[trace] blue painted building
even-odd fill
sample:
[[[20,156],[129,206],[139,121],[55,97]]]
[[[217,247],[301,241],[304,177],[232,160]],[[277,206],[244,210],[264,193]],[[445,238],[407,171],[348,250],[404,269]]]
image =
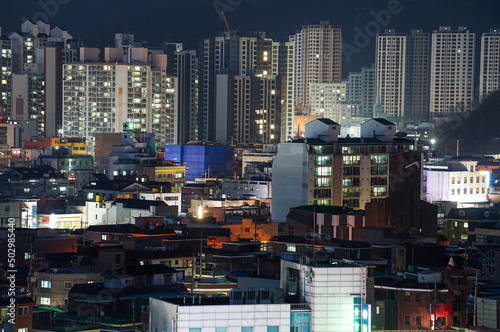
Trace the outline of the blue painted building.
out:
[[[229,178],[233,176],[233,146],[214,146],[192,145],[165,145],[165,160],[172,160],[177,162],[186,163],[186,181],[193,181],[197,178],[205,177],[216,178]]]

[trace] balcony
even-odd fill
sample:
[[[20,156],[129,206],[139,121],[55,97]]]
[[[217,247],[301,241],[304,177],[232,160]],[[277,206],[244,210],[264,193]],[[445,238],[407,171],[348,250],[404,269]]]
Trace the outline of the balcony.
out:
[[[386,177],[383,178],[379,177],[373,177],[375,178],[371,178],[370,183],[371,186],[386,186],[388,182]]]

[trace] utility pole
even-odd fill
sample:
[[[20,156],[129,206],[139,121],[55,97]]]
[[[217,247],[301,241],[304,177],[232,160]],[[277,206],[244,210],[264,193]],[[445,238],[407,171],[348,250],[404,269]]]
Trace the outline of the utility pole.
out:
[[[28,285],[28,290],[30,294],[31,299],[35,298],[34,297],[33,295],[32,276],[32,265],[33,257],[32,242],[30,242],[29,265]]]
[[[192,267],[191,272],[192,272],[191,289],[191,293],[193,293],[193,289],[195,274],[195,251],[193,251],[192,263]]]
[[[477,326],[477,300],[478,282],[478,271],[476,270],[475,282],[474,289],[475,287],[474,294],[474,301],[473,318],[473,326]]]
[[[132,313],[133,323],[133,327],[134,331],[136,330],[135,327],[135,297],[132,297]]]
[[[203,245],[203,231],[201,231],[200,246],[200,278],[202,278],[203,272],[202,258],[203,254],[203,249],[202,251]]]
[[[459,144],[460,140],[457,139],[457,150],[456,155],[458,158],[459,154]]]
[[[274,244],[273,235],[273,231],[271,228],[271,259],[275,258],[274,257]]]

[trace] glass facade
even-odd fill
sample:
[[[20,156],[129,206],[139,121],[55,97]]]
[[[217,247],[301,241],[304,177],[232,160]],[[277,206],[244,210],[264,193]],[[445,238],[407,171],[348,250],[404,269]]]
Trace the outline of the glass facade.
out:
[[[311,316],[310,312],[293,312],[291,313],[290,324],[290,332],[310,332],[310,316]]]

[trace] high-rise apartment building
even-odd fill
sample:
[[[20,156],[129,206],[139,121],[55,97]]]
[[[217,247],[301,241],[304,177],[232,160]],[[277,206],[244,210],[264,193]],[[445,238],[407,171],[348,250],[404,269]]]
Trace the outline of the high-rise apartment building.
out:
[[[62,119],[62,99],[61,95],[62,85],[62,64],[65,59],[76,59],[76,44],[71,42],[72,38],[64,28],[56,26],[51,29],[49,24],[39,21],[35,23],[27,19],[21,25],[21,31],[9,34],[9,39],[12,51],[8,54],[2,51],[2,55],[9,56],[9,65],[2,64],[2,73],[11,73],[3,80],[10,86],[9,91],[13,96],[7,105],[5,115],[7,119],[17,120],[36,121],[37,133],[48,137],[55,137],[61,135]],[[13,75],[15,75],[15,86],[13,86]],[[8,41],[4,38],[1,45]]]
[[[307,113],[310,105],[309,94],[311,83],[340,83],[342,78],[342,31],[340,26],[331,26],[328,21],[321,21],[319,25],[304,25],[301,30],[294,35],[290,37],[290,41],[295,42],[295,62],[294,85],[294,93],[296,113]]]
[[[34,23],[30,20],[26,20],[21,25],[21,32],[14,32],[9,35],[9,37],[12,41],[12,59],[13,73],[18,74],[24,74],[26,65],[37,63],[37,57],[43,56],[43,50],[48,40],[50,33],[50,26],[41,21]]]
[[[155,143],[162,144],[177,144],[177,77],[166,75],[166,55],[154,55],[152,64],[138,63],[112,63],[92,62],[70,63],[63,65],[63,135],[70,137],[82,137],[87,139],[89,153],[93,153],[95,133],[109,133],[127,131],[138,133],[155,133]]]
[[[167,72],[172,75],[176,76],[178,80],[178,95],[177,99],[178,105],[178,137],[179,144],[184,144],[190,141],[197,140],[197,123],[196,119],[198,110],[198,96],[197,73],[197,58],[195,50],[182,50],[172,54],[173,62],[172,69],[167,65]],[[168,58],[169,53],[166,54]]]
[[[280,143],[281,125],[282,118],[281,114],[284,101],[282,92],[284,85],[282,76],[264,75],[259,71],[248,70],[246,75],[217,74],[217,92],[216,137],[217,141],[248,144],[261,143]]]
[[[282,78],[281,87],[281,98],[283,101],[281,108],[281,130],[280,137],[282,143],[293,138],[294,130],[294,52],[295,44],[291,42],[284,42],[279,44],[278,65],[278,75]]]
[[[386,115],[390,117],[401,117],[405,116],[405,98],[406,52],[407,38],[406,34],[395,33],[395,30],[386,30],[385,33],[377,34],[376,45],[376,61],[375,65],[376,77],[376,84],[379,101],[383,108]]]
[[[143,48],[143,42],[135,41],[134,34],[126,33],[117,33],[115,36],[115,48],[109,50],[109,58],[104,60],[111,63],[113,58],[120,62],[135,62],[136,54],[141,54],[141,63],[147,63],[146,57],[150,58],[164,53],[167,57],[166,64],[166,74],[177,77],[177,95],[175,99],[177,102],[178,118],[176,133],[178,142],[184,144],[190,141],[195,141],[198,139],[197,130],[198,93],[197,74],[197,55],[195,50],[184,50],[182,43],[162,43],[159,48]]]
[[[492,92],[500,89],[500,29],[491,29],[489,33],[483,33],[481,40],[481,55],[480,60],[479,89],[480,99],[483,99]]]
[[[361,72],[353,72],[349,73],[347,87],[347,101],[354,104],[358,104],[359,106],[353,114],[353,116],[370,118],[373,114],[373,109],[375,101],[375,88],[376,84],[375,79],[375,66],[373,65],[370,67],[362,67]]]
[[[215,114],[216,106],[216,76],[222,72],[226,71],[236,75],[238,71],[239,36],[235,33],[230,35],[226,34],[219,36],[211,36],[205,39],[200,43],[198,77],[199,89],[197,126],[198,130],[198,140],[203,141],[214,141],[216,134]]]
[[[370,67],[363,67],[361,70],[361,102],[359,114],[353,114],[353,116],[356,116],[369,118],[373,116],[373,110],[375,102],[376,89],[376,85],[375,76],[376,78],[375,70],[375,66],[373,65]]]
[[[340,105],[346,101],[346,83],[312,83],[310,86],[310,115],[320,115],[336,121],[338,113],[340,109]]]
[[[0,26],[0,117],[6,119],[10,116],[11,112],[11,104],[12,82],[12,41],[7,37],[3,35]]]
[[[408,35],[407,42],[406,69],[406,81],[405,112],[408,116],[412,116],[416,120],[424,121],[428,119],[429,111],[430,66],[430,35],[424,32],[420,29],[415,29]]]
[[[281,133],[278,134],[283,142],[293,137],[293,124],[294,120],[293,101],[294,57],[294,48],[295,44],[292,42],[277,42],[266,36],[264,32],[255,32],[255,37],[240,37],[239,42],[240,46],[239,51],[239,75],[247,75],[249,70],[255,72],[259,72],[264,76],[270,75],[279,76],[282,81],[280,90],[282,103],[281,107]]]
[[[231,109],[233,105],[226,104],[233,94],[232,89],[234,76],[251,76],[258,72],[262,77],[273,76],[280,80],[279,84],[281,101],[279,127],[276,122],[276,128],[280,127],[280,132],[272,135],[283,140],[291,139],[293,135],[294,112],[293,107],[294,51],[295,44],[291,42],[276,42],[271,38],[266,37],[265,32],[256,32],[250,36],[240,36],[236,32],[222,36],[206,38],[200,48],[199,87],[199,103],[198,122],[199,140],[219,140],[226,141],[227,124],[233,124]],[[214,119],[221,117],[223,111],[223,122],[219,122]],[[218,127],[224,127],[224,133],[220,132]],[[226,120],[228,111],[230,118],[228,123]]]
[[[348,101],[355,103],[360,103],[361,101],[361,73],[359,72],[350,72],[348,76],[347,84],[346,97]]]
[[[432,37],[431,66],[430,93],[430,116],[443,116],[451,113],[471,111],[474,101],[474,68],[475,46],[475,34],[471,32],[464,27],[458,27],[458,30],[453,30],[449,27],[440,27],[440,29],[433,32]]]
[[[236,76],[234,80],[234,121],[233,125],[234,131],[233,137],[235,142],[242,143],[280,143],[281,109],[281,77],[273,75],[248,75],[246,76]]]
[[[44,118],[44,136],[49,137],[58,137],[62,129],[62,79],[63,75],[62,70],[64,49],[60,46],[46,46],[44,50],[44,69],[45,73],[44,84],[45,105]]]
[[[27,70],[25,75],[12,74],[13,87],[12,91],[13,95],[12,104],[14,112],[13,111],[11,120],[19,121],[28,120],[36,123],[36,131],[39,136],[44,136],[44,124],[45,96],[44,77],[35,69],[31,70]]]

